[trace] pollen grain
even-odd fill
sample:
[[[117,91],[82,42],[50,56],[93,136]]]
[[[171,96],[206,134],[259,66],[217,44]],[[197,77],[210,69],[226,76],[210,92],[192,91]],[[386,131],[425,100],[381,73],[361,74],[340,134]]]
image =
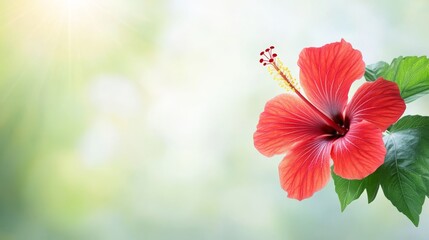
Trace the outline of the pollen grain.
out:
[[[288,67],[284,65],[280,59],[276,57],[274,65],[275,64],[277,66],[278,70],[273,66],[271,65],[267,67],[268,71],[275,81],[277,81],[279,86],[283,88],[287,91],[293,91],[294,88],[299,91],[300,90],[299,85],[296,79],[292,76],[290,71]],[[283,78],[282,73],[288,80],[288,81]]]

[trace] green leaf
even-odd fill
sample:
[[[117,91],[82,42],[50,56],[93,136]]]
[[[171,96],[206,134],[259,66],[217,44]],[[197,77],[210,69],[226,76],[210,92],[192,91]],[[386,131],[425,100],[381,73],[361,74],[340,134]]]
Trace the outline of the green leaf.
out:
[[[426,56],[418,57],[413,56],[411,57],[399,57],[394,59],[390,65],[384,62],[380,62],[367,66],[365,74],[366,81],[373,81],[379,77],[382,77],[386,79],[397,83],[401,93],[402,98],[408,103],[428,93],[429,93],[429,60]]]
[[[417,143],[416,143],[414,155],[410,156],[418,160],[415,166],[423,179],[426,191],[426,195],[429,197],[429,143],[429,117],[423,116],[405,116],[399,121],[394,125],[392,126],[391,131],[399,131],[409,129],[413,129],[413,134],[419,136],[417,137],[421,140]]]
[[[369,203],[370,203],[375,200],[375,199],[377,195],[380,184],[379,171],[380,170],[375,171],[375,172],[364,179],[365,183],[365,187],[367,192],[368,202]]]
[[[389,64],[385,62],[381,61],[374,64],[368,65],[366,66],[366,70],[364,76],[367,81],[374,81],[382,75],[389,66]]]
[[[359,198],[364,190],[365,189],[364,182],[363,180],[350,180],[342,178],[337,175],[332,171],[332,174],[335,186],[335,190],[339,198],[341,206],[341,211],[344,211],[347,205],[348,205],[353,201]]]
[[[379,168],[378,172],[381,186],[385,195],[399,211],[406,215],[417,227],[420,219],[419,218],[425,198],[425,194],[429,196],[429,176],[429,150],[427,146],[429,145],[429,117],[417,116],[405,116],[389,129],[389,134],[384,137],[385,144],[387,152],[384,164]]]
[[[344,211],[347,206],[353,201],[359,198],[364,190],[366,189],[368,197],[368,203],[371,203],[375,198],[377,194],[380,185],[379,180],[379,175],[377,171],[365,178],[360,180],[351,180],[342,178],[335,174],[332,170],[333,181],[334,179],[335,190],[338,196],[341,206],[341,211]]]

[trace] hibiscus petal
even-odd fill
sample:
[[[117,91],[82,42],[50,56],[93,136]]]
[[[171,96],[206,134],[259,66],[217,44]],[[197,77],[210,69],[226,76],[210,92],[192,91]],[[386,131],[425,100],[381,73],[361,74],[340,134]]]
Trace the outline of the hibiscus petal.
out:
[[[310,197],[317,191],[324,187],[330,178],[330,154],[333,142],[320,138],[302,142],[294,146],[282,161],[279,166],[280,181],[283,189],[288,193],[288,197],[300,200]]]
[[[384,131],[392,124],[398,120],[405,110],[406,106],[404,100],[401,98],[399,89],[396,83],[379,78],[374,82],[368,82],[362,85],[357,91],[348,105],[346,111],[346,115],[351,123],[365,120],[374,124],[383,131]]]
[[[365,71],[365,63],[363,62],[361,52],[352,48],[351,44],[341,39],[341,42],[337,42],[325,45],[319,48],[307,48],[303,49],[299,57],[298,64],[300,67],[300,82],[309,100],[331,117],[335,118],[342,113],[346,105],[348,97],[348,93],[351,85],[354,81],[362,77]]]
[[[323,134],[322,129],[326,124],[316,115],[312,109],[296,96],[288,94],[282,94],[268,101],[263,112],[261,113],[256,132],[254,134],[254,144],[257,150],[266,156],[270,156],[286,152],[294,143],[319,136]]]
[[[376,125],[365,121],[351,124],[350,129],[346,135],[334,141],[331,155],[334,163],[334,172],[341,177],[348,179],[362,179],[375,171],[379,166],[383,164],[386,151],[382,137],[382,133]]]

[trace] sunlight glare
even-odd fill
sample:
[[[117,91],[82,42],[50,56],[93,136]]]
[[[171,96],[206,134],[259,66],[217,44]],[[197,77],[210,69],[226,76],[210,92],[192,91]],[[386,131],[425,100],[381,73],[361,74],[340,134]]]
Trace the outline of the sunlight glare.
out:
[[[70,11],[77,11],[81,10],[86,7],[90,4],[88,1],[84,0],[62,0],[63,3],[64,1],[65,8],[66,8]]]
[[[112,14],[112,0],[36,0],[30,5],[26,6],[28,12],[32,14],[21,21],[22,25],[23,33],[32,37],[21,37],[25,41],[30,40],[24,44],[30,46],[28,52],[38,49],[45,53],[50,52],[57,57],[65,59],[69,62],[82,62],[83,59],[93,59],[99,56],[103,56],[106,49],[110,48],[113,42],[112,38],[116,36],[117,25],[115,21],[116,16]],[[20,9],[21,13],[26,10]],[[35,45],[39,46],[36,48],[32,47]],[[33,32],[28,31],[30,28]]]
[[[43,0],[43,6],[46,15],[50,15],[54,20],[58,20],[66,18],[69,23],[82,25],[87,22],[91,20],[91,15],[92,17],[97,10],[98,12],[97,0]]]

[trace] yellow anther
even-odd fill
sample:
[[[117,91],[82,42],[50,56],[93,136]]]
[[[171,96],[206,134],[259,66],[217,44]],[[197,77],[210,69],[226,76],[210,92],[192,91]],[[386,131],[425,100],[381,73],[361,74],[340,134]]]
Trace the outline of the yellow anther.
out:
[[[283,88],[287,91],[293,91],[293,89],[300,90],[299,85],[297,81],[294,77],[292,77],[290,70],[285,66],[283,64],[279,58],[275,58],[275,66],[277,66],[278,70],[272,65],[267,66],[268,71],[273,78],[278,82],[279,86]],[[287,80],[283,77],[281,73],[287,78]]]

